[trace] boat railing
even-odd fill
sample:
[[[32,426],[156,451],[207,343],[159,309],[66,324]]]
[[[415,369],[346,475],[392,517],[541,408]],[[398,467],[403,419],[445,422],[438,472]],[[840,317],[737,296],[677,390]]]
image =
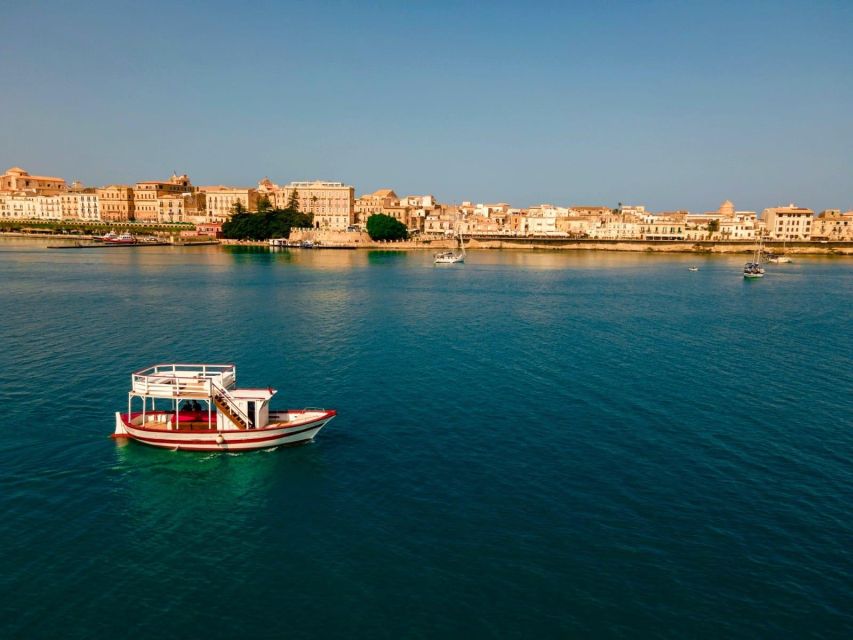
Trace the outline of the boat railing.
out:
[[[206,364],[160,364],[132,373],[132,392],[140,395],[156,397],[173,397],[185,395],[199,395],[210,396],[212,392],[211,387],[212,382],[224,388],[233,387],[236,382],[236,369],[234,365]]]

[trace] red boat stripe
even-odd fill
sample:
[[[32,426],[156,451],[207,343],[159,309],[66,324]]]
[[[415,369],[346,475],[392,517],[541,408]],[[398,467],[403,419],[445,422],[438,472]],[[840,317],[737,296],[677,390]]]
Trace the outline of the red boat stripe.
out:
[[[230,444],[237,445],[247,443],[254,443],[285,438],[322,427],[324,423],[318,422],[311,426],[297,431],[259,438],[233,440]],[[203,444],[218,445],[216,441],[190,440],[154,438],[143,436],[139,436],[129,432],[129,437],[145,442],[152,442],[179,445],[183,443],[190,444]],[[223,444],[229,444],[227,438]]]
[[[314,423],[321,420],[329,419],[338,413],[334,410],[329,410],[320,418],[308,423],[304,422],[296,424],[284,426],[266,427],[256,430],[258,431],[287,429],[292,429]],[[153,433],[162,433],[163,429],[152,429],[131,424],[128,418],[128,414],[119,414],[125,426],[132,429]],[[189,434],[206,434],[211,431],[206,429],[204,430],[188,430],[181,432]],[[142,415],[142,412],[135,412],[130,414],[131,418]],[[168,415],[174,415],[167,412],[156,412],[151,415],[163,414]]]

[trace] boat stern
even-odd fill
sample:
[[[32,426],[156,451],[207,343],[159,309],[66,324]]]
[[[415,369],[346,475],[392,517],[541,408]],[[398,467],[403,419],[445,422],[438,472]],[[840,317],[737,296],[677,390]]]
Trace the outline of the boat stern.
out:
[[[120,412],[116,412],[115,417],[115,421],[116,425],[114,434],[111,436],[114,438],[127,437],[129,434],[125,426],[124,421]]]

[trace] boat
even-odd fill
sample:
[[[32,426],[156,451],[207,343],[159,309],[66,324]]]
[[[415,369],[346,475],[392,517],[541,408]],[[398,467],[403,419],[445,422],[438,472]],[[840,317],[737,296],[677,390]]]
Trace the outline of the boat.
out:
[[[460,251],[447,251],[434,254],[434,264],[447,264],[464,263],[465,255],[466,255],[462,236],[457,232],[456,237],[459,239]]]
[[[135,236],[129,232],[125,232],[120,235],[117,235],[112,231],[100,238],[104,243],[115,244],[137,244],[138,241]]]
[[[764,277],[765,272],[763,268],[759,263],[751,262],[747,262],[744,266],[743,273],[743,277],[748,279],[755,278],[759,278]]]
[[[793,262],[790,257],[783,255],[772,254],[768,254],[767,259],[769,263],[780,264],[785,264]]]
[[[699,267],[695,266],[692,266],[688,267],[688,269],[689,271],[694,272],[699,271]]]
[[[786,248],[787,238],[783,238],[783,243],[782,254],[768,253],[767,258],[768,262],[776,264],[787,264],[792,262],[792,259],[786,255],[785,256]]]
[[[743,277],[747,279],[761,278],[764,277],[765,271],[761,265],[762,247],[762,241],[760,237],[758,243],[756,246],[753,253],[753,261],[745,263],[743,270]]]
[[[244,451],[310,443],[325,425],[337,415],[336,410],[319,408],[272,410],[268,404],[278,391],[271,388],[236,388],[236,366],[232,364],[156,364],[131,374],[131,388],[128,394],[128,412],[116,412],[114,438],[124,438],[160,448],[194,451]]]

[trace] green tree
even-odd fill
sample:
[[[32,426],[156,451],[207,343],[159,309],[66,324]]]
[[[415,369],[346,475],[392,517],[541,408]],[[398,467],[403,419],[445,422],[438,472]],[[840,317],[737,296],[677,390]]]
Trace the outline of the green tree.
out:
[[[242,202],[238,200],[232,207],[232,215],[238,215],[246,213],[247,211]]]
[[[372,240],[392,240],[405,239],[409,236],[405,225],[391,216],[384,214],[374,214],[369,217],[367,221],[367,232]]]
[[[707,228],[709,233],[709,238],[720,229],[720,224],[719,220],[711,220],[708,224]]]
[[[258,213],[265,213],[273,209],[273,206],[269,198],[265,194],[258,199],[257,209]]]
[[[291,193],[288,199],[286,209],[294,211],[299,211],[299,197],[298,190],[294,189]]]
[[[222,233],[224,238],[247,240],[266,240],[273,237],[280,238],[288,238],[293,227],[311,227],[313,222],[313,216],[296,211],[272,209],[263,213],[244,213],[234,214],[222,227]]]

